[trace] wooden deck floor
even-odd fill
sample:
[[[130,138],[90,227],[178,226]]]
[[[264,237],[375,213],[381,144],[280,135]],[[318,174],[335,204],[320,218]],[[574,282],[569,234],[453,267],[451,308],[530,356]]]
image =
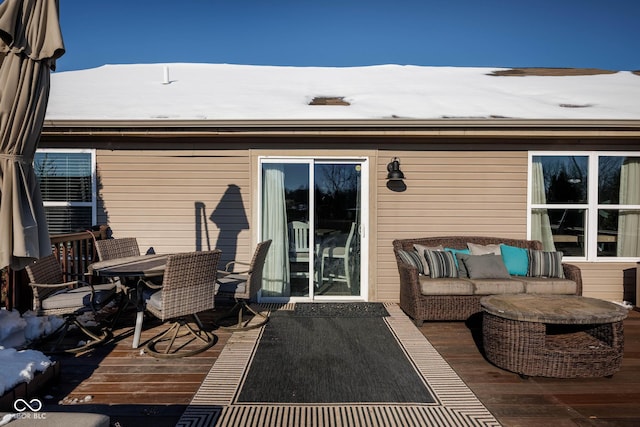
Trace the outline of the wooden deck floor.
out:
[[[577,379],[522,378],[492,365],[483,358],[474,340],[478,325],[455,322],[426,323],[420,328],[422,332],[484,404],[504,426],[640,426],[640,312],[632,311],[625,323],[625,353],[621,371],[611,378]],[[218,341],[211,349],[199,355],[184,359],[170,360],[155,359],[131,347],[131,328],[123,328],[116,331],[116,341],[81,357],[61,357],[61,377],[59,382],[45,390],[45,411],[86,411],[104,413],[110,416],[114,426],[174,426],[227,341],[231,333],[216,329]],[[146,321],[143,341],[161,331],[157,321]],[[205,322],[214,319],[211,313],[202,317]]]
[[[552,426],[556,427],[571,426],[640,426],[640,312],[632,311],[625,321],[625,350],[621,370],[611,378],[573,379],[531,378],[525,379],[496,367],[485,360],[474,343],[473,334],[478,332],[476,324],[470,328],[462,322],[427,323],[420,329],[423,333],[495,417],[505,426]]]

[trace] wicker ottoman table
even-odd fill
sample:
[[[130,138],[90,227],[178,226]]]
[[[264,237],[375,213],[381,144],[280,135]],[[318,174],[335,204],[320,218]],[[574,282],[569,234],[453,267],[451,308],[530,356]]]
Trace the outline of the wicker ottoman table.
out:
[[[547,295],[515,294],[482,297],[481,304],[483,311],[483,346],[487,359],[497,366],[519,374],[523,377],[534,376],[565,378],[610,376],[619,370],[623,355],[624,340],[623,333],[623,320],[628,314],[627,309],[616,304],[598,299],[567,295]]]

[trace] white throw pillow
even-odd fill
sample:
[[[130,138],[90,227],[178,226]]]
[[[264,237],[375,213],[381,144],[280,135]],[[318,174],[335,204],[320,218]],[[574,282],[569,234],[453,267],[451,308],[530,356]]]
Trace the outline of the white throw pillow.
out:
[[[483,255],[488,254],[501,255],[500,244],[495,244],[483,245],[471,243],[468,242],[467,245],[471,252],[471,255]]]

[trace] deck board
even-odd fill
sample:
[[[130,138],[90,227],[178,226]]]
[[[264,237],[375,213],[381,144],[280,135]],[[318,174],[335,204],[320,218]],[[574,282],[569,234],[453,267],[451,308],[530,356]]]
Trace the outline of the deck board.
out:
[[[625,321],[625,352],[621,370],[611,378],[572,379],[532,378],[525,379],[492,365],[484,359],[478,347],[478,325],[471,322],[427,322],[419,329],[495,417],[505,426],[530,426],[551,425],[560,427],[601,425],[626,427],[640,425],[640,312],[632,311]],[[219,329],[213,330],[219,340],[210,350],[190,358],[171,360],[155,359],[131,347],[130,327],[115,330],[116,341],[79,357],[61,357],[61,381],[43,392],[51,398],[45,400],[47,410],[78,411],[86,410],[109,414],[113,425],[118,422],[121,426],[142,425],[171,426],[175,424],[197,390],[231,334]],[[158,321],[146,320],[143,341],[162,331]],[[202,318],[206,325],[212,323],[215,313],[205,313]],[[118,340],[119,333],[126,337]]]

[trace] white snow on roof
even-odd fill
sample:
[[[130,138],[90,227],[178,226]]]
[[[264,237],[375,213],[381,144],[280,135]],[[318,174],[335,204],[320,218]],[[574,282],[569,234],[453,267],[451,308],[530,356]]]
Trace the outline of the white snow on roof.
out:
[[[262,66],[215,64],[172,63],[166,64],[107,65],[92,69],[53,73],[46,119],[51,120],[285,120],[382,119],[393,118],[416,119],[465,118],[476,119],[499,117],[518,119],[640,119],[640,76],[627,72],[581,76],[490,76],[497,68],[432,67],[388,65],[343,68]],[[308,105],[314,97],[344,97],[350,106]]]

